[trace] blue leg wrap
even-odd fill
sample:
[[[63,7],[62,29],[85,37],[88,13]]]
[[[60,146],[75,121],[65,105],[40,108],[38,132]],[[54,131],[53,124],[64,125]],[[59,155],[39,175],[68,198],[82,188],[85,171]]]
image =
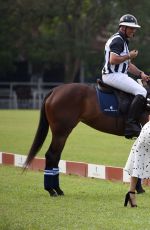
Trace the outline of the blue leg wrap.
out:
[[[59,187],[59,168],[52,168],[48,169],[45,169],[44,172],[44,186],[45,190],[49,191],[50,189],[54,189]]]

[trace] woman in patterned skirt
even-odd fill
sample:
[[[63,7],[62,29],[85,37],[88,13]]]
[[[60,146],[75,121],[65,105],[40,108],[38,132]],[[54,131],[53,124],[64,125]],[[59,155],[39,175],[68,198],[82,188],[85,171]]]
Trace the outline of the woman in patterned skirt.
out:
[[[131,207],[137,207],[135,193],[136,186],[138,178],[144,179],[149,178],[150,178],[150,121],[143,126],[141,133],[134,143],[131,149],[131,151],[125,166],[125,169],[131,177],[130,186],[129,192],[126,194],[124,206],[127,206],[128,202],[130,203]]]

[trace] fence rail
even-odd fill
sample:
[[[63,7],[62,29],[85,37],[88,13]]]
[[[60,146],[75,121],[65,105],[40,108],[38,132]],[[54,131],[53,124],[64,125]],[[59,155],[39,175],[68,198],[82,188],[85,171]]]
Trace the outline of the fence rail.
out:
[[[51,89],[59,85],[63,84],[63,82],[53,82],[47,83],[39,81],[37,82],[1,82],[0,85],[0,109],[39,109],[41,106],[43,99],[45,96],[50,90]]]

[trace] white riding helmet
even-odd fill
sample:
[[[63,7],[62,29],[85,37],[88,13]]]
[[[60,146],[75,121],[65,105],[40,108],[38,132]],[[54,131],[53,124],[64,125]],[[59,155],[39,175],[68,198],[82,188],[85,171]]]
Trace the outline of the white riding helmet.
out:
[[[138,25],[137,19],[132,15],[128,14],[125,14],[127,15],[123,15],[120,19],[119,24],[119,26],[123,25],[124,26],[136,28],[140,28],[142,26]]]

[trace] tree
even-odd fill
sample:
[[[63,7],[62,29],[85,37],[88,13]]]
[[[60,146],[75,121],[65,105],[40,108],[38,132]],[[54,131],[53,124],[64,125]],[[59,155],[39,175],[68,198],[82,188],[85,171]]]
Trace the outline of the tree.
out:
[[[0,73],[4,75],[9,71],[13,71],[14,68],[13,61],[19,57],[24,57],[31,63],[33,71],[42,75],[44,70],[45,66],[49,66],[55,63],[63,63],[65,70],[65,82],[73,82],[78,73],[82,72],[82,76],[85,68],[87,73],[88,65],[95,66],[103,56],[104,43],[110,34],[115,32],[117,28],[119,17],[126,13],[131,13],[137,15],[142,27],[141,31],[136,37],[134,44],[139,50],[141,54],[136,60],[141,67],[148,71],[149,71],[149,62],[148,58],[149,54],[149,14],[148,10],[150,6],[149,1],[143,0],[141,4],[140,0],[135,1],[103,0],[68,0],[47,0],[43,1],[39,0],[2,0],[0,7],[1,18],[0,21],[0,62],[2,63],[0,66]]]

